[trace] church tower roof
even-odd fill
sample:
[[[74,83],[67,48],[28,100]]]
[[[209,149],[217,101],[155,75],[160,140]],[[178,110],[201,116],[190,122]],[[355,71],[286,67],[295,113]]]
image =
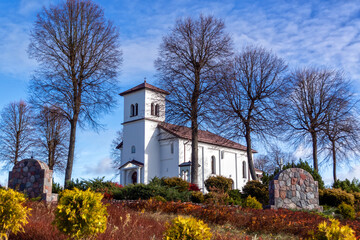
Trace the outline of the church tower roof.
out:
[[[132,88],[121,93],[120,92],[120,96],[123,96],[142,89],[147,89],[151,90],[155,92],[161,93],[167,95],[171,94],[165,90],[161,89],[150,84],[145,81],[144,82]]]

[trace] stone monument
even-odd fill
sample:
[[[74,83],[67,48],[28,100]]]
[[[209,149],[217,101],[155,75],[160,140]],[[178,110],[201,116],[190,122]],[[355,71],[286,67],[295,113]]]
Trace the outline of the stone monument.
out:
[[[296,209],[317,210],[322,211],[322,207],[319,205],[318,182],[314,180],[311,174],[304,170],[300,168],[290,168],[280,172],[280,173],[275,176],[274,180],[271,181],[269,185],[269,203],[271,209],[285,208],[290,209]]]
[[[29,198],[34,198],[41,197],[41,200],[44,200],[48,202],[57,201],[57,194],[52,194],[52,177],[53,171],[48,168],[47,164],[41,161],[33,159],[25,159],[14,165],[13,169],[9,173],[8,187],[16,190],[22,192],[26,193]]]

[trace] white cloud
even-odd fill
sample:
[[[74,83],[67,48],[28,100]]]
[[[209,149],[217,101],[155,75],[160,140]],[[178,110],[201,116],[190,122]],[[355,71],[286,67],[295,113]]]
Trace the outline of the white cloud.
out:
[[[83,174],[89,175],[102,176],[111,175],[115,174],[115,171],[111,164],[112,162],[113,161],[109,158],[104,158],[99,161],[98,161],[97,165],[94,166],[90,164],[83,164],[85,165],[83,168]]]
[[[35,61],[28,59],[27,49],[29,42],[29,26],[25,23],[19,23],[5,22],[3,21],[0,25],[0,73],[5,74],[23,79],[28,79],[36,64]]]
[[[358,165],[356,166],[352,166],[346,169],[346,168],[340,170],[338,174],[338,178],[342,180],[347,179],[351,180],[350,181],[354,178],[360,179],[360,166]]]

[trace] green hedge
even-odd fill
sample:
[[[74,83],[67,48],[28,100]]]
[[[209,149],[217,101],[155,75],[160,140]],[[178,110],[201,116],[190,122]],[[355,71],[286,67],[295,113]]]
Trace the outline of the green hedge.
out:
[[[268,186],[258,181],[248,181],[244,187],[243,188],[243,193],[245,198],[247,198],[249,196],[255,197],[261,204],[266,205],[269,203],[269,195]]]
[[[321,189],[323,190],[319,190],[319,197],[320,205],[326,205],[330,206],[337,207],[343,202],[349,205],[354,206],[354,195],[340,189]]]

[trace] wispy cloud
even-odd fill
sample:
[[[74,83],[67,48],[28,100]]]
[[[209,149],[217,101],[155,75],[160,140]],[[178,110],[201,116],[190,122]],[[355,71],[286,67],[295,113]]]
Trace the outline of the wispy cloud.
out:
[[[88,164],[85,165],[82,173],[86,175],[105,176],[110,175],[114,175],[115,173],[115,171],[111,164],[112,162],[110,158],[104,158],[100,160],[98,160],[96,165]]]

